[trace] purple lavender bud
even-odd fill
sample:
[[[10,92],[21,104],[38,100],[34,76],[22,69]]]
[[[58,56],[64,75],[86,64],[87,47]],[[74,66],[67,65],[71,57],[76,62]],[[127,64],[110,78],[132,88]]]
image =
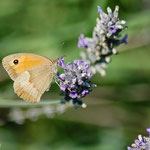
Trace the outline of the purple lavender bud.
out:
[[[102,8],[99,6],[97,6],[98,11],[96,12],[102,14],[103,12]]]
[[[65,74],[63,74],[57,73],[57,75],[59,79],[64,81],[65,79]]]
[[[77,98],[78,95],[76,91],[74,90],[72,90],[69,94],[70,97],[73,98]]]
[[[121,39],[122,43],[127,44],[127,40],[128,36],[127,34]]]
[[[145,144],[146,140],[146,137],[144,135],[143,137],[143,141]]]
[[[66,68],[68,69],[72,69],[73,67],[71,62],[69,62],[68,64],[67,62]]]
[[[69,84],[70,88],[75,88],[77,86],[74,84],[70,84],[70,86]]]
[[[128,146],[127,149],[128,150],[132,150],[132,148]]]
[[[83,90],[81,94],[82,96],[86,96],[84,95],[89,94],[89,91],[85,90]]]
[[[84,62],[84,68],[86,69],[90,67],[90,66],[89,62],[85,61]]]
[[[74,60],[74,64],[77,68],[82,67],[83,63],[83,61],[81,60]]]
[[[140,141],[139,140],[135,140],[135,143],[138,147],[140,145]]]
[[[150,133],[150,127],[145,130],[149,133]]]
[[[61,73],[57,72],[57,76],[60,76],[60,74]]]
[[[80,69],[85,69],[89,68],[90,64],[88,62],[80,60],[75,60],[74,62],[74,66],[75,64],[77,68]]]
[[[87,75],[89,79],[93,76],[92,72],[88,71],[87,70]]]
[[[148,132],[150,138],[150,127],[145,130]]]
[[[117,33],[115,32],[118,30],[116,30],[115,26],[109,26],[109,30],[111,34]]]
[[[78,85],[82,85],[83,81],[81,80],[79,80],[78,83]]]
[[[145,146],[145,143],[144,142],[140,142],[139,145],[140,146]]]
[[[88,46],[88,41],[85,39],[83,34],[82,33],[79,37],[78,42],[78,47],[81,48],[87,48]]]
[[[63,91],[65,91],[68,86],[69,85],[64,85],[61,81],[60,83],[59,86],[60,84],[60,89]]]
[[[59,66],[63,68],[65,68],[66,67],[64,63],[64,58],[62,56],[58,63]]]

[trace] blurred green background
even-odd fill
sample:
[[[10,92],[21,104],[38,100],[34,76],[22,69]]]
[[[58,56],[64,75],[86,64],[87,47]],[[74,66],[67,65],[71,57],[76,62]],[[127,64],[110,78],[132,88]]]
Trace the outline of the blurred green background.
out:
[[[150,127],[150,38],[150,0],[0,0],[0,59],[12,53],[27,52],[38,54],[54,59],[66,55],[66,62],[80,58],[80,51],[77,47],[78,36],[82,33],[91,38],[93,27],[95,26],[97,14],[97,5],[101,6],[106,13],[107,5],[114,9],[115,5],[120,5],[120,11],[119,18],[127,21],[128,29],[121,34],[128,33],[129,37],[128,41],[128,45],[121,45],[118,49],[119,55],[112,57],[112,61],[108,66],[106,70],[107,74],[104,78],[97,74],[93,77],[92,82],[98,85],[94,90],[91,95],[83,99],[88,105],[87,109],[78,108],[80,109],[68,108],[64,113],[54,115],[53,118],[47,118],[44,114],[36,121],[27,120],[21,125],[15,123],[7,120],[9,109],[0,108],[0,149],[5,150],[82,150],[122,150],[132,143],[139,133],[146,135],[145,128]],[[0,64],[0,99],[20,100],[13,92],[13,83],[8,76]],[[50,91],[45,93],[42,97],[42,99],[56,100],[61,98],[59,95],[59,89],[56,84],[53,84]]]

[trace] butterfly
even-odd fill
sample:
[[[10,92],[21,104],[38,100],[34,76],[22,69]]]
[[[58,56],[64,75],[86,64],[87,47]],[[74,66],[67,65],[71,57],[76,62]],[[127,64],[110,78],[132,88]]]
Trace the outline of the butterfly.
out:
[[[2,64],[4,68],[7,72],[10,77],[14,82],[13,86],[14,88],[14,92],[21,98],[29,102],[34,103],[39,102],[42,95],[45,91],[49,90],[51,82],[53,78],[57,72],[57,64],[59,60],[60,59],[51,60],[45,57],[39,55],[28,53],[16,53],[18,54],[14,54],[4,57],[2,61]]]

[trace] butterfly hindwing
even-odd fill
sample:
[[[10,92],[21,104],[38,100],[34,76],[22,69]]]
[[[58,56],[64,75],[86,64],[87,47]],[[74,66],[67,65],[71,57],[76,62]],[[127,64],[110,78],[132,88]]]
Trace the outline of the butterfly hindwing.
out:
[[[28,101],[33,103],[35,102],[39,102],[42,95],[48,88],[49,90],[50,84],[54,75],[57,70],[58,69],[54,67],[56,66],[46,64],[45,65],[34,67],[24,72],[15,80],[14,85],[14,89],[18,96]]]
[[[29,82],[30,76],[29,72],[27,71],[24,72],[19,76],[17,78],[14,82],[14,90],[17,95],[25,100],[29,101],[30,102],[37,102],[41,99],[38,96],[38,90],[35,88],[34,87],[33,83]]]

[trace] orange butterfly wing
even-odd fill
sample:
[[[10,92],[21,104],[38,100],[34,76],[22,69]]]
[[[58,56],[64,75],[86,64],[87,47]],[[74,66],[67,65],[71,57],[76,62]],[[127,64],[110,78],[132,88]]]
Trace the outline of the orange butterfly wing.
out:
[[[54,75],[56,74],[57,70],[57,63],[58,59],[54,61],[52,61],[44,57],[38,55],[25,53],[19,53],[21,54],[16,54],[5,57],[2,62],[4,67],[10,76],[14,81],[14,90],[17,95],[25,100],[29,101],[30,102],[39,102],[42,95],[50,86],[50,84]],[[14,60],[18,60],[18,64],[14,64]]]

